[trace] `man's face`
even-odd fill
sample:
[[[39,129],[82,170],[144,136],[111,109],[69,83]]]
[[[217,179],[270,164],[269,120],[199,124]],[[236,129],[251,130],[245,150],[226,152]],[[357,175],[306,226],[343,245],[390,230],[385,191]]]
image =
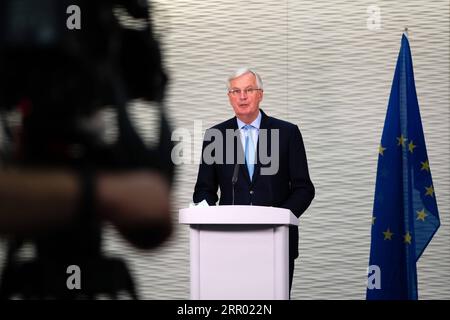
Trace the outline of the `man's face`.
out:
[[[230,91],[240,90],[239,94],[233,94],[229,91],[228,95],[230,103],[232,106],[237,117],[243,122],[250,123],[255,120],[258,114],[259,110],[259,105],[263,97],[263,91],[261,90],[246,91],[246,89],[257,89],[256,77],[252,73],[248,72],[230,81]]]

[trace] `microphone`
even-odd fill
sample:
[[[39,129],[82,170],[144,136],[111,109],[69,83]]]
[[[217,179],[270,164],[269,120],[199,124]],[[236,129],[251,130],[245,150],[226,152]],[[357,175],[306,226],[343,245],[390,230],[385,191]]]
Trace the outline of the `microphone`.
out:
[[[234,168],[232,180],[232,205],[234,205],[235,199],[235,185],[238,179],[239,165],[239,163],[236,163]]]

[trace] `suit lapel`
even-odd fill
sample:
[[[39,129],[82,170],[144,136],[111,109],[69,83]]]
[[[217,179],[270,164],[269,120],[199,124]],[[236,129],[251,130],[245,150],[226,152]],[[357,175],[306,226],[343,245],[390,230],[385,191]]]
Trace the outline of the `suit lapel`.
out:
[[[240,135],[239,134],[239,138],[237,137],[233,139],[235,139],[234,148],[234,163],[238,163],[238,148],[241,148],[243,156],[245,154],[245,150],[241,140]],[[244,158],[244,163],[239,165],[239,171],[242,172],[247,184],[251,184],[250,178],[249,176],[247,167],[245,163],[245,159]],[[236,118],[235,116],[233,119],[233,125],[232,129],[235,130],[239,130]]]
[[[260,146],[261,136],[259,133],[258,140],[256,150],[256,161],[255,168],[253,176],[253,179],[250,183],[255,184],[260,175],[261,166],[260,151],[259,152]],[[260,109],[262,117],[261,119],[260,128],[260,133],[262,128],[263,129],[267,130],[266,134],[267,142],[267,149],[270,150],[270,133],[269,135],[270,118],[264,113],[262,109]]]

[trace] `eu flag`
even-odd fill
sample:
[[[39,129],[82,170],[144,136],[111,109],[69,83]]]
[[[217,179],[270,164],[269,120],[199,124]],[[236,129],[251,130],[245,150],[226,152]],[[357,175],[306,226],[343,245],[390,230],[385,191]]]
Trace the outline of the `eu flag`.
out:
[[[379,152],[372,222],[370,259],[367,299],[417,300],[418,296],[416,263],[440,225],[436,200],[425,142],[415,87],[411,54],[408,39],[403,35],[390,95]]]

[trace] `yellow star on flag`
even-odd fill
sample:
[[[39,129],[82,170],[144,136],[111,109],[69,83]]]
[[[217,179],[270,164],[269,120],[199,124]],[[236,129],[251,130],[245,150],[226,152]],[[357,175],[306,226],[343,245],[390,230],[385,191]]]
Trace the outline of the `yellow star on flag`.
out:
[[[406,146],[404,144],[407,139],[402,136],[404,135],[399,136],[401,137],[397,137],[398,142],[398,146],[402,145],[402,147]]]
[[[412,140],[411,140],[408,146],[409,148],[409,150],[412,154],[415,147],[416,149],[416,145],[414,145]]]
[[[422,165],[421,170],[427,170],[425,171],[429,172],[429,168],[430,169],[428,160],[424,161],[426,162],[421,162]]]
[[[404,236],[404,243],[411,244],[411,240],[412,238],[409,232],[407,232]]]
[[[417,220],[420,220],[425,221],[425,219],[427,215],[424,208],[420,211],[415,212],[417,213]]]
[[[384,240],[392,240],[392,236],[393,234],[388,227],[387,231],[383,232],[384,236]]]
[[[386,150],[386,148],[385,148],[380,144],[379,149],[379,155],[380,153],[383,157],[384,153],[383,154],[384,150]]]
[[[433,197],[434,189],[432,185],[429,187],[425,187],[426,191],[427,190],[425,195],[429,195],[429,196]]]

